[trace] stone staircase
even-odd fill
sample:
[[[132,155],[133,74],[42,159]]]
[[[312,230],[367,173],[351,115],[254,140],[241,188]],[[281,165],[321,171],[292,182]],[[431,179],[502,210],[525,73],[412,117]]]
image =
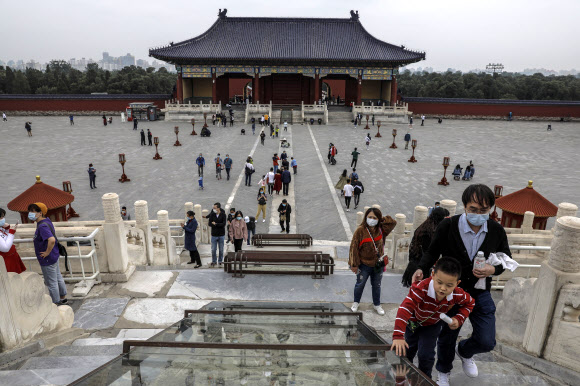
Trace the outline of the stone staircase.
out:
[[[122,342],[126,339],[147,339],[159,330],[142,333],[148,330],[133,330],[143,332],[139,334],[133,334],[129,333],[122,337],[110,338],[86,338],[78,339],[70,345],[57,346],[49,350],[38,351],[35,355],[23,361],[17,361],[0,371],[0,385],[7,386],[66,385],[83,376],[113,359],[122,353]]]
[[[352,112],[348,111],[331,111],[333,110],[329,111],[329,125],[351,126],[354,124],[352,123],[353,117]]]

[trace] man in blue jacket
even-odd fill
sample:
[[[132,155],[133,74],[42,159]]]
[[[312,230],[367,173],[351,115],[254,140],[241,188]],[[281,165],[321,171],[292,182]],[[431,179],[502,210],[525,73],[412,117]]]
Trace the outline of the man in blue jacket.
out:
[[[198,167],[198,175],[199,177],[203,176],[203,169],[205,164],[205,160],[201,153],[200,153],[196,160],[196,163]]]
[[[411,140],[411,136],[409,132],[407,132],[404,138],[405,143],[406,141],[405,148],[406,149],[408,149],[409,143]]]
[[[226,154],[226,156],[224,160],[224,165],[226,172],[227,176],[227,180],[231,179],[230,178],[230,170],[233,163],[232,159],[229,156],[229,154]]]
[[[287,196],[288,195],[289,185],[292,179],[291,174],[287,167],[286,167],[282,173],[281,178],[281,179],[283,186],[283,195]]]

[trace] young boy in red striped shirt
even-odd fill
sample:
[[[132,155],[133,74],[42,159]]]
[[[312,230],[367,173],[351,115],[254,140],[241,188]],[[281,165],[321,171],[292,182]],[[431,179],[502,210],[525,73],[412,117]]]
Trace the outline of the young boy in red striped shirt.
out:
[[[440,318],[440,314],[445,314],[456,305],[460,306],[457,313],[452,319],[449,327],[454,330],[460,327],[469,315],[475,304],[473,298],[461,288],[457,287],[460,282],[461,272],[461,266],[455,259],[448,257],[443,257],[438,260],[430,277],[412,285],[408,295],[400,306],[396,316],[393,338],[393,344],[391,350],[395,350],[396,354],[400,356],[406,356],[411,362],[418,353],[419,369],[430,377],[435,359],[435,348],[438,337],[444,322]]]

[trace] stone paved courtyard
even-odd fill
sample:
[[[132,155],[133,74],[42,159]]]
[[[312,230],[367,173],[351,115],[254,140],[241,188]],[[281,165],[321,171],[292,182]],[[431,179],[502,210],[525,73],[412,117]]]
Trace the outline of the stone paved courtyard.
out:
[[[299,166],[299,173],[294,180],[298,232],[311,234],[315,239],[347,241],[347,237],[325,176],[326,168],[333,185],[344,168],[350,170],[351,152],[356,145],[361,153],[357,169],[365,188],[359,208],[378,203],[386,214],[404,213],[410,222],[415,205],[432,205],[434,201],[449,198],[461,203],[461,193],[469,182],[452,180],[450,173],[458,162],[464,168],[471,159],[477,168],[473,182],[504,185],[504,195],[523,188],[530,178],[538,191],[555,204],[565,201],[579,204],[580,173],[576,170],[580,140],[580,123],[552,122],[553,132],[546,132],[547,122],[459,120],[445,120],[441,125],[431,118],[422,128],[416,121],[411,136],[419,141],[416,151],[417,163],[407,163],[412,150],[404,150],[403,137],[409,126],[404,124],[386,124],[381,127],[382,138],[375,138],[376,125],[368,131],[358,127],[313,125],[311,129],[325,165],[321,163],[307,125],[292,125],[293,151]],[[66,179],[72,182],[75,198],[73,206],[83,220],[103,218],[101,196],[108,192],[116,192],[133,217],[133,203],[140,199],[148,200],[151,219],[162,209],[168,210],[171,218],[182,218],[184,202],[190,201],[208,208],[215,202],[225,203],[233,195],[233,206],[247,214],[256,214],[257,181],[271,166],[271,155],[278,150],[278,139],[266,138],[265,146],[259,144],[258,131],[252,137],[250,124],[245,126],[247,135],[240,135],[241,124],[225,128],[210,125],[212,137],[190,136],[191,124],[183,122],[140,122],[139,128],[149,129],[160,138],[159,152],[163,159],[154,161],[155,147],[140,146],[139,131],[132,131],[132,123],[122,123],[117,116],[113,124],[103,127],[100,117],[75,117],[75,126],[69,126],[68,117],[10,117],[8,122],[0,124],[0,135],[5,166],[2,173],[1,207],[32,185],[37,174],[48,184],[60,188]],[[213,160],[218,152],[224,157],[227,152],[234,161],[230,181],[215,179]],[[245,187],[243,179],[236,190],[235,185],[243,170],[243,163],[254,147],[253,157],[257,172],[253,176],[253,187]],[[195,159],[201,151],[206,156],[204,191],[198,189]],[[442,176],[442,156],[451,156],[451,164],[447,174],[452,185],[445,187],[436,185]],[[332,140],[338,148],[337,165],[331,166],[326,163],[327,146]],[[91,161],[97,170],[97,189],[90,190],[86,169]],[[131,181],[123,184],[117,181],[122,173],[117,153],[126,153],[126,173]],[[357,214],[352,208],[345,213],[351,232]],[[398,128],[397,149],[390,149],[392,128]],[[174,147],[175,137],[173,126],[180,125],[180,147]],[[27,138],[24,128],[25,121],[32,121],[33,137]],[[372,140],[369,151],[365,150],[364,139],[367,132],[371,132]],[[257,232],[268,232],[268,223],[259,222]],[[6,221],[14,222],[19,216],[9,211]],[[201,123],[196,123],[196,132],[201,131]]]

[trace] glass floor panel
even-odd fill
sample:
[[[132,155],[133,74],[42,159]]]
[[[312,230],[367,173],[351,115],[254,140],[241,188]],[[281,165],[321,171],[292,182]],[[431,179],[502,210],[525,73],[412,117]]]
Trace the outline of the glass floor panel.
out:
[[[372,345],[385,346],[384,342],[354,314],[326,316],[318,315],[254,315],[236,314],[232,315],[214,314],[192,314],[190,318],[184,319],[148,340],[158,342],[197,342],[230,343],[263,344],[283,344],[322,345],[338,344],[343,345]]]
[[[353,313],[341,304],[260,303],[254,302],[243,303],[211,302],[203,310],[193,311],[185,318],[146,341],[126,341],[123,355],[77,381],[72,385],[162,385],[393,385],[407,378],[411,385],[435,385],[405,359],[396,356],[389,350],[386,342],[361,320],[361,314]]]
[[[98,370],[88,377],[74,384],[87,386],[116,385],[120,386],[151,385],[167,386],[172,385],[327,385],[394,385],[398,381],[397,374],[405,374],[411,385],[429,385],[433,384],[409,366],[383,351],[337,351],[237,350],[185,349],[161,348],[159,353],[142,352],[143,347],[137,347],[130,353],[115,360],[106,367]],[[188,354],[182,350],[189,350]]]

